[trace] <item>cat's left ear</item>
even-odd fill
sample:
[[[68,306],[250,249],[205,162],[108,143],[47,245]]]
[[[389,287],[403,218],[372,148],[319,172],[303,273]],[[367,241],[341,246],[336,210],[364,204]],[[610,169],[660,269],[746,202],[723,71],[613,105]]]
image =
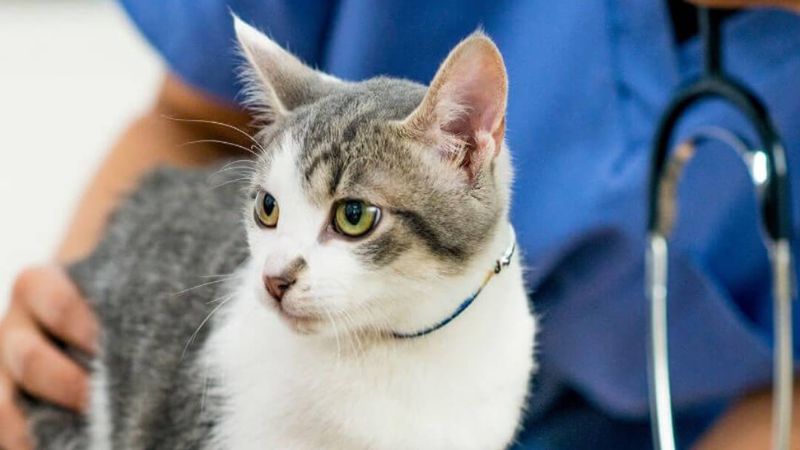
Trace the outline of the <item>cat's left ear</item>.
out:
[[[505,129],[505,115],[507,100],[507,78],[505,66],[499,50],[489,37],[478,30],[453,49],[436,74],[421,104],[405,121],[405,125],[433,144],[441,154],[465,170],[472,181],[478,173],[501,152]]]
[[[266,120],[270,122],[300,106],[312,103],[344,86],[345,82],[311,68],[303,63],[296,57],[281,47],[263,33],[243,21],[238,16],[233,15],[235,32],[243,54],[249,64],[244,75],[248,84],[246,88],[247,100]]]

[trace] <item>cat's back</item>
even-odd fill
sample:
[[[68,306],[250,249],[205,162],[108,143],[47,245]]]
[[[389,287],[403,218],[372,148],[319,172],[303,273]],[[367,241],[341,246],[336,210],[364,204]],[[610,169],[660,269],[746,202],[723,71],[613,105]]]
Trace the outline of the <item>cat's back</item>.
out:
[[[198,448],[213,421],[215,399],[205,397],[209,382],[197,368],[197,353],[207,335],[206,318],[226,299],[226,278],[246,256],[246,249],[241,223],[241,185],[236,183],[237,174],[216,174],[212,171],[193,171],[160,169],[147,177],[114,214],[104,238],[90,257],[70,268],[70,275],[91,303],[101,324],[102,333],[100,357],[93,363],[92,424],[89,441],[106,448]],[[81,421],[63,412],[42,406],[34,414],[35,433],[43,447],[64,448],[64,424],[69,423],[76,442],[86,442]],[[61,429],[57,444],[52,431]]]

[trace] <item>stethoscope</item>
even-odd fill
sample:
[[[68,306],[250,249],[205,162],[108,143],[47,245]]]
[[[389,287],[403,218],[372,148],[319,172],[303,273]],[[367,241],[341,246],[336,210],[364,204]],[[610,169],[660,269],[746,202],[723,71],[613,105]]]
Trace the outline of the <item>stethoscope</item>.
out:
[[[667,321],[668,238],[675,216],[677,184],[682,168],[691,160],[699,143],[706,140],[721,141],[734,148],[746,164],[755,187],[763,221],[763,233],[771,258],[775,332],[773,391],[773,426],[772,449],[786,450],[790,449],[790,431],[792,408],[793,365],[791,303],[794,291],[790,238],[792,228],[789,179],[785,152],[775,128],[762,102],[746,88],[727,76],[722,67],[720,24],[719,11],[699,8],[700,28],[705,48],[705,71],[699,78],[681,88],[664,113],[655,134],[649,184],[648,238],[649,246],[646,257],[647,269],[647,293],[650,308],[649,367],[650,410],[654,448],[662,450],[675,450],[669,371]],[[702,131],[680,144],[671,153],[672,136],[680,119],[689,108],[707,99],[721,99],[740,111],[748,120],[758,135],[760,146],[752,146],[743,138],[727,130],[713,128]]]

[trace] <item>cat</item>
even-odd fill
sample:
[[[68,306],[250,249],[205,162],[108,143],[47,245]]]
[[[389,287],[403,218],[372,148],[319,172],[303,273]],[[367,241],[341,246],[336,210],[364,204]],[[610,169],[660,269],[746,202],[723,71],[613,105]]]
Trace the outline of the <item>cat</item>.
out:
[[[361,82],[343,81],[310,68],[253,27],[234,17],[236,35],[246,64],[247,102],[263,125],[251,141],[257,154],[245,175],[217,172],[220,186],[209,188],[208,173],[162,169],[150,175],[116,213],[95,253],[68,271],[95,308],[103,326],[100,355],[92,362],[91,408],[86,420],[45,404],[30,406],[31,426],[41,448],[141,449],[502,449],[512,443],[526,404],[529,380],[535,369],[534,341],[537,325],[526,295],[520,259],[508,217],[512,172],[509,151],[504,142],[507,79],[503,60],[495,44],[479,30],[454,47],[428,87],[404,80],[381,77]]]

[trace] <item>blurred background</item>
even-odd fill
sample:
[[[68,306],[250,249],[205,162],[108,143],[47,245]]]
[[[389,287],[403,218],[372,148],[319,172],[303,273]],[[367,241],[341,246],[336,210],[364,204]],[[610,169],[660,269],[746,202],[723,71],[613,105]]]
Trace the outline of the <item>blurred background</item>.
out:
[[[54,252],[81,191],[103,155],[123,127],[149,103],[160,78],[160,63],[113,1],[98,0],[0,0],[0,170],[0,311],[5,308],[14,275],[23,267],[31,263],[47,261]]]

